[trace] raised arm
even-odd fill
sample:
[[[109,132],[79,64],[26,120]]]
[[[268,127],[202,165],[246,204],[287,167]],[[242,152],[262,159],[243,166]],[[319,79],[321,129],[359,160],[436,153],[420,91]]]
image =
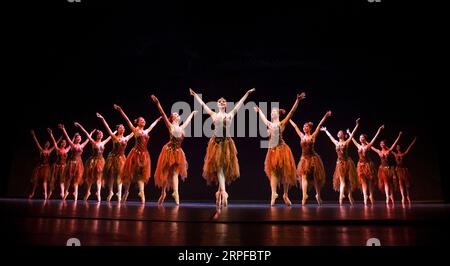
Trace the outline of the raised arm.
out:
[[[399,141],[402,134],[402,132],[399,132],[399,134],[397,138],[394,143],[393,143],[389,149],[389,152],[391,152],[395,147]]]
[[[74,122],[74,125],[82,130],[87,137],[87,138],[90,142],[94,144],[95,142],[96,141],[92,138],[91,137],[91,136],[80,123],[76,122]]]
[[[412,147],[415,143],[416,142],[416,138],[414,138],[414,139],[403,154],[404,155],[405,155],[410,152],[410,151]]]
[[[320,129],[328,117],[330,117],[332,113],[331,111],[328,111],[324,116],[321,121],[320,121],[313,134],[312,135],[313,139],[314,137],[315,139],[318,134]]]
[[[134,132],[131,132],[130,134],[125,137],[125,139],[127,142],[134,136]]]
[[[38,140],[34,131],[35,130],[31,130],[31,134],[36,145],[39,151],[42,152],[43,150],[43,149]]]
[[[101,114],[97,112],[96,115],[102,122],[104,125],[110,137],[111,137],[117,140],[117,136],[112,131],[110,127],[104,118]]]
[[[380,156],[381,156],[381,150],[378,149],[372,146],[369,147],[374,151]]]
[[[143,131],[147,134],[151,132],[152,130],[156,125],[162,118],[162,116],[158,117],[146,130]]]
[[[293,126],[300,138],[303,138],[304,134],[303,133],[298,127],[292,120],[289,120],[290,124]]]
[[[114,131],[112,135],[109,135],[106,139],[101,142],[103,143],[101,144],[106,145],[112,138],[113,135],[115,138],[115,134],[118,132],[116,131]]]
[[[338,141],[333,137],[327,129],[326,127],[321,127],[320,130],[326,133],[326,134],[330,139],[332,141],[334,145],[338,145]]]
[[[190,94],[200,103],[202,107],[206,112],[208,114],[211,116],[214,116],[215,114],[216,113],[212,111],[194,91],[190,88],[189,91],[190,89]]]
[[[63,124],[59,124],[58,127],[62,130],[63,134],[70,146],[74,146],[74,144],[72,140],[68,135]]]
[[[115,109],[120,112],[120,113],[125,120],[126,120],[127,124],[132,131],[135,132],[136,130],[136,129],[129,118],[128,117],[123,110],[119,105],[114,104],[114,109]]]
[[[169,130],[170,131],[172,127],[172,125],[169,120],[160,103],[158,99],[155,95],[151,95],[152,100],[156,103],[158,109],[162,116],[163,120],[164,121],[166,126]]]
[[[192,118],[199,112],[195,110],[195,111],[192,112],[183,123],[181,126],[182,129],[184,129],[188,126],[192,119]]]
[[[47,132],[48,132],[51,138],[53,145],[54,148],[58,148],[57,145],[58,144],[54,137],[51,129],[49,128],[47,128]],[[60,139],[62,138],[61,136]]]
[[[62,137],[61,135],[57,141],[56,140],[56,145],[53,145],[49,150],[51,153],[56,147],[57,149],[57,146],[62,139]]]
[[[264,114],[257,105],[255,108],[254,106],[255,113],[256,111],[259,115],[265,126],[268,127],[270,122],[268,120]]]
[[[351,138],[351,139],[355,146],[359,149],[361,146],[355,139],[356,138]],[[351,133],[349,129],[346,130],[348,131],[346,131],[348,135],[351,135]]]
[[[373,144],[374,144],[382,129],[384,129],[384,125],[380,126],[377,132],[370,143],[369,142],[369,146],[373,146]]]
[[[356,132],[359,127],[359,122],[360,118],[359,117],[356,121],[356,123],[355,127],[349,136],[349,138],[345,141],[346,145],[348,145],[352,139],[353,139]]]
[[[88,134],[88,138],[81,144],[80,145],[83,149],[92,138],[93,133],[98,129],[94,129]],[[94,143],[93,141],[92,143]]]
[[[255,88],[251,88],[253,89],[248,90],[245,94],[234,107],[231,111],[230,113],[232,117],[233,117],[242,106],[245,101],[248,97],[249,95],[255,91]]]
[[[297,94],[297,97],[295,102],[289,113],[287,115],[281,122],[282,126],[285,126],[288,121],[290,120],[297,108],[300,101],[301,100],[306,98],[306,95],[303,91],[301,94]]]

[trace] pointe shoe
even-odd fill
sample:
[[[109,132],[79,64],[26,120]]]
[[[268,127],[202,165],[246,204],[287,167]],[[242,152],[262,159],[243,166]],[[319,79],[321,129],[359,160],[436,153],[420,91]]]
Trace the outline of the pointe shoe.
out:
[[[141,203],[145,203],[145,194],[143,192],[139,192],[138,195],[141,199]]]
[[[408,195],[407,200],[409,205],[411,205],[411,201],[409,196]]]
[[[67,196],[68,196],[69,192],[65,192],[63,198],[63,200],[66,200]]]
[[[28,198],[31,199],[34,197],[34,193],[31,193]]]
[[[91,194],[90,192],[87,192],[84,197],[84,201],[87,201],[89,198]]]
[[[271,200],[270,205],[273,206],[274,206],[275,202],[278,197],[278,194],[276,193],[272,193],[271,198]]]
[[[216,200],[216,206],[220,206],[221,204],[221,194],[218,190],[215,194]]]
[[[306,205],[306,204],[308,197],[309,196],[304,196],[302,199],[302,205]]]
[[[74,192],[73,194],[74,198],[74,201],[77,201],[78,195],[79,194]]]
[[[222,206],[225,207],[228,205],[227,198],[228,200],[228,193],[224,191],[224,192],[221,193],[222,202]]]
[[[50,199],[50,198],[52,194],[51,191],[47,196],[46,198],[49,199]]]
[[[117,198],[117,202],[120,203],[121,203],[122,197],[121,193],[116,193]]]
[[[100,202],[101,202],[101,194],[97,192],[95,194],[97,197],[97,201]]]
[[[347,197],[349,198],[350,205],[354,206],[352,205],[354,205],[354,201],[352,197],[351,196]]]
[[[62,199],[66,198],[64,197],[64,193],[60,193],[61,200]]]
[[[173,191],[172,196],[174,199],[176,205],[179,205],[179,194],[176,192],[174,192]]]
[[[158,205],[162,205],[164,202],[166,195],[166,194],[167,193],[163,192],[158,200]]]
[[[390,197],[389,197],[393,205],[395,204],[394,197],[392,194]]]
[[[322,204],[322,201],[319,195],[316,195],[316,199],[319,206]]]
[[[374,199],[372,195],[371,194],[369,198],[372,206],[373,204],[374,206]]]
[[[129,194],[128,190],[127,193],[126,191],[122,198],[122,202],[124,202],[124,204],[127,200]]]
[[[291,206],[292,204],[287,194],[283,194],[283,198],[284,202],[287,206]]]
[[[107,202],[110,202],[114,194],[113,192],[110,192],[107,198]]]

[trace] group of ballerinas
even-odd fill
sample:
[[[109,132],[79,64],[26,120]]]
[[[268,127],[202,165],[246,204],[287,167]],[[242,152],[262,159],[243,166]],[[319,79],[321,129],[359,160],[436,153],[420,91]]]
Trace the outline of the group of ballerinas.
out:
[[[64,126],[59,124],[63,137],[56,141],[51,128],[47,129],[53,144],[47,141],[42,148],[33,130],[32,135],[40,152],[40,160],[34,171],[32,180],[33,188],[29,198],[33,197],[38,184],[42,180],[45,200],[50,198],[57,182],[60,186],[60,197],[64,200],[68,197],[70,186],[73,186],[73,198],[78,200],[78,187],[85,182],[87,188],[83,200],[88,200],[91,194],[91,188],[95,183],[97,200],[101,202],[101,189],[105,184],[108,188],[107,202],[116,194],[118,202],[126,202],[131,182],[138,182],[140,202],[145,202],[144,186],[150,178],[151,162],[147,146],[149,139],[149,134],[159,121],[163,120],[169,132],[169,142],[163,146],[158,159],[154,179],[155,185],[162,190],[158,203],[163,204],[167,191],[172,190],[172,195],[176,204],[180,202],[178,190],[179,176],[183,181],[187,176],[188,163],[181,147],[185,134],[185,129],[198,111],[193,111],[183,123],[178,113],[172,113],[168,118],[156,96],[151,96],[161,115],[146,129],[146,121],[142,116],[132,122],[120,106],[114,104],[114,108],[119,112],[132,132],[126,136],[124,125],[118,124],[114,133],[103,116],[97,113],[109,136],[105,140],[102,131],[96,130],[89,132],[78,122],[73,123],[88,137],[84,142],[78,132],[71,139]],[[333,178],[333,188],[339,192],[339,203],[342,204],[346,194],[351,205],[354,203],[352,193],[358,187],[362,189],[365,205],[374,203],[373,192],[377,182],[380,190],[384,190],[387,204],[394,203],[394,191],[399,186],[403,204],[406,200],[410,203],[410,183],[408,171],[402,160],[417,140],[415,139],[403,153],[398,143],[401,135],[401,131],[391,147],[387,146],[386,141],[381,141],[379,150],[373,146],[383,126],[379,128],[373,139],[369,143],[366,134],[359,135],[360,144],[353,138],[359,127],[359,118],[352,132],[347,129],[348,139],[343,130],[339,131],[336,140],[323,125],[327,118],[331,116],[331,111],[327,112],[314,130],[312,121],[305,123],[302,131],[291,119],[301,100],[305,99],[305,92],[297,95],[296,101],[288,114],[282,120],[285,110],[272,107],[270,122],[258,106],[254,108],[267,128],[269,135],[269,146],[266,157],[264,170],[270,182],[272,206],[278,197],[277,190],[278,185],[283,185],[283,200],[286,205],[292,205],[288,195],[290,188],[300,182],[302,193],[302,205],[306,204],[308,197],[308,188],[315,187],[317,204],[322,205],[321,191],[325,183],[325,170],[321,159],[314,149],[315,141],[320,130],[325,132],[335,146],[337,155],[337,160]],[[212,119],[214,126],[214,133],[208,143],[203,168],[203,176],[208,184],[215,183],[218,187],[215,197],[217,206],[228,206],[228,196],[226,187],[240,176],[236,147],[230,133],[232,120],[247,98],[255,89],[248,90],[231,111],[227,112],[227,101],[221,97],[217,102],[218,112],[213,112],[191,88],[190,93]],[[297,168],[291,150],[283,139],[283,133],[288,122],[293,126],[300,138],[302,153]],[[351,141],[357,147],[359,156],[357,167],[347,153]],[[375,165],[368,154],[371,149],[379,155],[381,163],[376,174]],[[90,141],[92,148],[92,155],[83,163],[82,158],[83,150]],[[112,140],[112,149],[105,161],[103,154],[106,144]],[[129,153],[125,155],[127,144],[133,136],[135,140],[134,146]],[[50,166],[49,157],[54,149],[58,159]],[[396,167],[389,165],[388,159],[391,154],[395,157]],[[114,184],[118,191],[114,194]],[[124,185],[125,191],[121,193]]]

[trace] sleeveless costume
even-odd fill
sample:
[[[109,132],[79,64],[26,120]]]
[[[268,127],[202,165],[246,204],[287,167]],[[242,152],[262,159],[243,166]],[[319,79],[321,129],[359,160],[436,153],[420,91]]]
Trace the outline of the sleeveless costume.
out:
[[[105,145],[97,144],[92,144],[92,154],[88,159],[86,162],[84,176],[85,174],[85,181],[89,183],[94,183],[101,180],[105,163],[105,159],[103,158],[104,146]]]
[[[70,157],[69,161],[66,166],[64,176],[65,176],[66,186],[71,183],[75,185],[81,185],[83,182],[83,177],[84,167],[81,156],[83,152],[83,148],[78,144],[76,147],[72,147],[71,150]]]
[[[36,183],[40,181],[42,178],[43,182],[47,182],[47,178],[51,179],[50,178],[50,166],[49,162],[50,152],[46,151],[43,150],[40,154],[39,160],[34,169],[32,177],[32,183]]]
[[[356,170],[353,160],[349,157],[348,152],[348,145],[338,143],[336,146],[336,152],[338,157],[337,159],[336,166],[333,177],[333,187],[335,191],[340,191],[340,177],[345,178],[346,186],[349,191],[355,190],[358,186],[358,181],[357,177]]]
[[[142,181],[147,183],[150,177],[151,167],[151,161],[147,146],[149,139],[149,135],[145,134],[141,131],[134,132],[135,141],[135,145],[130,152],[125,162],[123,170],[123,183],[129,183],[133,178],[137,181]]]
[[[106,160],[103,172],[103,176],[108,185],[112,178],[116,178],[119,185],[122,181],[123,170],[126,159],[125,150],[127,146],[127,142],[125,139],[121,139],[118,141],[114,138],[112,139],[113,147]]]
[[[314,147],[314,141],[310,138],[303,137],[301,140],[302,155],[297,168],[297,173],[301,182],[301,177],[304,176],[310,181],[315,181],[318,183],[319,187],[323,187],[325,180],[325,172],[324,168],[323,163],[319,155],[315,152]],[[309,187],[313,186],[313,182],[309,182]]]

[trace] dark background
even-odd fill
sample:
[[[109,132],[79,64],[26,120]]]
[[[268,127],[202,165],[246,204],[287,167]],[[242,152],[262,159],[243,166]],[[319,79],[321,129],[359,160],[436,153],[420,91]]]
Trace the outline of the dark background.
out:
[[[149,123],[160,115],[149,96],[156,93],[167,112],[175,101],[194,103],[188,91],[189,86],[204,94],[205,101],[214,101],[223,96],[229,101],[237,101],[250,87],[258,90],[250,96],[249,101],[278,101],[286,109],[290,108],[298,92],[305,91],[307,96],[293,118],[299,125],[312,120],[316,125],[327,110],[333,110],[333,115],[325,125],[335,135],[339,129],[353,128],[355,118],[361,117],[360,131],[372,136],[383,122],[387,126],[380,136],[392,143],[400,130],[405,133],[400,142],[405,149],[416,135],[419,140],[407,159],[413,178],[412,197],[416,200],[449,200],[445,150],[442,143],[444,133],[440,123],[445,121],[443,92],[429,82],[423,83],[425,73],[437,55],[432,22],[424,17],[431,14],[422,4],[406,1],[371,3],[364,1],[307,1],[303,3],[219,2],[214,3],[167,1],[162,4],[80,0],[82,4],[59,1],[24,3],[11,9],[12,16],[8,16],[7,43],[12,46],[5,53],[11,60],[8,68],[13,71],[13,82],[4,88],[2,109],[5,128],[2,132],[5,150],[1,170],[1,196],[26,197],[33,166],[39,154],[28,131],[33,127],[42,143],[49,138],[45,128],[52,127],[58,137],[57,124],[63,122],[71,136],[75,131],[72,121],[80,121],[87,129],[98,128],[104,130],[94,112],[101,112],[111,125],[125,122],[112,107],[113,103],[120,104],[131,118],[143,115]],[[270,196],[269,182],[262,171],[266,150],[259,148],[260,138],[235,138],[241,169],[241,178],[229,187],[230,200],[268,200]],[[212,200],[215,187],[208,187],[200,175],[208,138],[186,138],[183,146],[190,166],[188,180],[180,185],[180,200]],[[332,191],[331,179],[336,158],[334,147],[322,132],[317,139],[316,148],[324,162],[327,173],[327,183],[323,191],[324,200],[337,200],[338,194]],[[169,138],[162,122],[152,131],[149,146],[152,162],[152,175],[161,148]],[[295,131],[289,126],[284,135],[298,163],[301,151]],[[159,195],[152,178],[146,188],[148,200],[156,200]],[[292,189],[291,198],[298,201],[300,197],[299,189]],[[356,149],[352,145],[351,156],[357,162]],[[88,157],[91,150],[87,147],[83,156]],[[355,198],[362,199],[358,191]],[[376,198],[383,199],[379,192]]]

